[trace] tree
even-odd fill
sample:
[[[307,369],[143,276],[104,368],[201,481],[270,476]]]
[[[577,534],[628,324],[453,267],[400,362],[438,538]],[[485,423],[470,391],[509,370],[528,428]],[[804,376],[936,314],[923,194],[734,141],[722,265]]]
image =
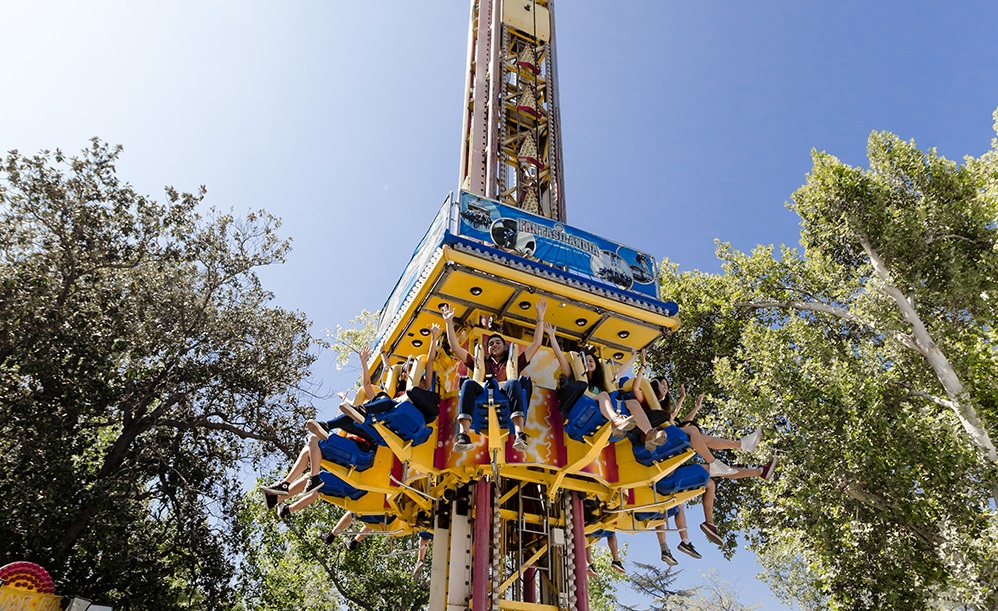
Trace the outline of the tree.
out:
[[[78,157],[67,157],[59,150],[27,158],[12,150],[2,163],[0,191],[0,481],[7,500],[0,519],[0,560],[28,559],[49,568],[60,590],[111,603],[116,608],[218,608],[231,601],[233,541],[228,530],[239,489],[235,483],[240,463],[296,450],[293,437],[313,410],[302,397],[316,346],[304,315],[268,305],[272,295],[262,287],[253,269],[282,262],[289,245],[277,236],[278,219],[259,211],[240,219],[213,210],[202,216],[204,188],[194,195],[167,188],[165,205],[139,194],[117,177],[115,165],[122,149],[95,140]]]
[[[374,535],[364,540],[356,551],[347,553],[341,540],[327,546],[317,535],[330,531],[344,512],[329,503],[318,503],[282,522],[277,520],[274,512],[265,512],[258,493],[248,493],[240,504],[240,537],[247,554],[242,560],[239,576],[239,588],[244,606],[249,609],[300,610],[349,609],[353,611],[413,611],[425,608],[429,598],[429,587],[425,580],[411,577],[418,543],[415,538]],[[348,532],[359,532],[360,525],[355,521]]]
[[[727,436],[763,424],[769,437],[761,452],[779,451],[783,456],[780,480],[773,485],[721,484],[715,510],[720,521],[746,528],[753,546],[769,563],[771,579],[806,566],[807,577],[783,592],[812,588],[831,608],[922,608],[955,600],[979,608],[995,608],[998,602],[995,451],[993,443],[998,395],[994,292],[998,262],[998,141],[987,155],[958,164],[886,132],[874,132],[868,143],[870,169],[849,167],[826,153],[813,153],[814,166],[805,185],[795,192],[790,208],[800,215],[803,249],[760,247],[748,255],[719,244],[724,274],[680,273],[673,264],[663,264],[663,293],[681,298],[685,324],[655,355],[655,362],[679,381],[691,382],[714,399],[703,420],[706,427]]]
[[[647,563],[635,562],[637,569],[629,576],[628,585],[636,592],[643,597],[651,599],[651,607],[646,607],[645,611],[651,611],[664,608],[669,600],[686,601],[694,592],[675,590],[672,586],[680,572],[668,566],[664,569]],[[624,611],[639,611],[638,607],[620,605]]]

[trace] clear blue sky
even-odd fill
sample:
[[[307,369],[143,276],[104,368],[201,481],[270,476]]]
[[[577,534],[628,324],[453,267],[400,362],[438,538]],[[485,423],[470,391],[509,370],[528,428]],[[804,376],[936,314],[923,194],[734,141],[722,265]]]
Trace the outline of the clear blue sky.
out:
[[[438,206],[456,185],[469,4],[463,0],[359,2],[342,0],[279,2],[215,0],[161,2],[0,0],[0,150],[81,149],[92,135],[126,147],[120,173],[142,191],[160,198],[164,184],[190,191],[205,183],[210,204],[239,212],[262,207],[282,217],[295,246],[287,265],[262,272],[280,304],[307,312],[319,334],[365,309],[379,309]],[[985,152],[993,136],[991,112],[998,106],[998,2],[979,0],[946,3],[916,0],[721,2],[559,0],[557,31],[569,223],[680,263],[683,269],[718,270],[712,242],[716,237],[745,250],[759,243],[797,243],[797,218],[782,206],[809,169],[811,148],[823,149],[854,165],[864,164],[866,137],[883,128],[956,159]],[[684,586],[697,582],[697,569],[713,566],[743,589],[743,601],[779,609],[755,575],[751,552],[740,551],[732,564],[713,554],[698,563],[680,557]],[[331,389],[350,385],[358,372],[337,372],[326,358],[315,373]],[[653,536],[626,537],[633,558],[657,556]]]

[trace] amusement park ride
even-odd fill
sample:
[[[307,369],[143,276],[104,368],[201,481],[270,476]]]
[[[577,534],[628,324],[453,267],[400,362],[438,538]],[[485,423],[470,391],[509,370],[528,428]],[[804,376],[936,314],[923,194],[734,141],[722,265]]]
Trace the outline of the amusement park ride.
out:
[[[542,610],[588,609],[586,539],[601,530],[644,532],[664,523],[667,510],[703,493],[709,476],[701,465],[685,464],[694,455],[681,431],[670,432],[669,441],[650,452],[634,435],[612,438],[612,427],[591,397],[580,399],[565,418],[558,409],[559,363],[550,347],[541,347],[526,368],[509,377],[529,376],[533,386],[523,430],[529,435],[525,450],[515,449],[507,399],[498,389],[480,394],[473,419],[470,451],[453,450],[463,378],[484,381],[481,355],[475,368],[453,358],[454,350],[440,345],[431,379],[441,397],[439,418],[428,424],[408,400],[381,414],[367,413],[363,426],[379,444],[366,453],[348,436],[331,435],[323,468],[327,484],[320,497],[351,512],[376,530],[401,536],[424,530],[434,533],[430,609],[511,609]],[[675,303],[661,301],[653,256],[566,225],[557,80],[553,0],[472,0],[458,198],[447,197],[383,308],[373,354],[387,353],[387,364],[368,363],[392,397],[401,363],[414,363],[409,380],[418,380],[426,359],[434,325],[444,326],[440,308],[452,308],[458,340],[470,354],[483,354],[488,336],[500,332],[515,355],[533,334],[539,301],[543,300],[563,351],[577,354],[585,346],[598,352],[601,367],[611,367],[680,326]]]

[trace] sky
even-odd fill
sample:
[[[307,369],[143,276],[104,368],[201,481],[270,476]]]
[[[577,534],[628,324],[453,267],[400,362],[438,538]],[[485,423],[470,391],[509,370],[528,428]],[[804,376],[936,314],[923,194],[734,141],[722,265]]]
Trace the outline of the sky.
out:
[[[118,173],[142,192],[161,199],[166,185],[191,192],[206,184],[208,205],[242,214],[262,207],[282,218],[295,247],[285,265],[260,271],[277,304],[306,312],[319,336],[364,310],[379,310],[443,199],[456,188],[467,42],[468,2],[460,0],[358,2],[343,0],[254,1],[176,0],[169,2],[0,0],[0,151],[79,150],[94,136],[125,147]],[[887,130],[952,159],[987,152],[994,135],[992,113],[998,105],[998,3],[988,0],[944,2],[886,0],[794,1],[560,0],[555,9],[567,214],[571,225],[679,263],[681,270],[719,271],[713,241],[729,242],[742,251],[760,244],[798,244],[798,218],[783,205],[806,179],[812,149],[824,150],[853,165],[865,165],[865,143],[872,130]],[[696,533],[693,540],[706,556],[699,562],[681,556],[680,586],[695,585],[710,566],[742,590],[742,601],[782,609],[759,580],[751,551],[741,550],[727,563]],[[314,372],[328,391],[351,386],[358,370],[338,371],[325,355]],[[654,536],[624,536],[632,560],[657,558]],[[335,410],[331,400],[316,404],[320,414]]]

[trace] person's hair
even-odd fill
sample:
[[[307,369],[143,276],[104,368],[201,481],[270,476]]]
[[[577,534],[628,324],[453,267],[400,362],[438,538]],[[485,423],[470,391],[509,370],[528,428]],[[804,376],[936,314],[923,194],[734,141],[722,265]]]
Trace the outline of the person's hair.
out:
[[[667,380],[663,377],[657,377],[652,379],[655,386],[656,397],[659,401],[661,407],[671,413],[673,406],[672,396],[670,391],[667,391],[664,396],[658,396],[663,385],[667,385]]]
[[[594,371],[590,377],[587,369],[587,381],[590,386],[594,386],[603,391],[609,392],[611,390],[608,386],[598,352],[590,346],[587,346],[582,349],[583,361],[585,367],[585,356],[593,356],[596,366]]]

